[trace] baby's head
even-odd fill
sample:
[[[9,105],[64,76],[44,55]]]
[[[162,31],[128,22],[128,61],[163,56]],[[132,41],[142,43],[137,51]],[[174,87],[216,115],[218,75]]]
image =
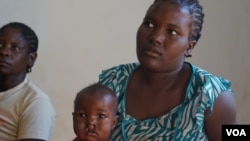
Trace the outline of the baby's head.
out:
[[[73,125],[74,131],[77,136],[78,141],[104,141],[108,140],[112,129],[114,128],[118,120],[117,110],[118,102],[116,95],[113,91],[104,85],[100,83],[94,83],[83,89],[79,92],[77,94],[74,103],[73,121]]]

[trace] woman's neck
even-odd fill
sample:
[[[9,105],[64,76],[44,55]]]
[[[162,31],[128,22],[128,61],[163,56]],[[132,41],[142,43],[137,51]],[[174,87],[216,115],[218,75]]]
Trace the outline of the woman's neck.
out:
[[[0,78],[0,92],[5,91],[12,88],[16,86],[22,82],[23,82],[26,76],[27,75],[12,76],[5,76],[1,75]]]
[[[153,88],[169,88],[173,87],[176,83],[180,79],[182,74],[183,74],[184,69],[184,65],[179,68],[173,71],[169,72],[158,73],[152,72],[147,71],[142,68],[139,70],[138,71],[140,81],[144,83],[144,85],[149,86]]]

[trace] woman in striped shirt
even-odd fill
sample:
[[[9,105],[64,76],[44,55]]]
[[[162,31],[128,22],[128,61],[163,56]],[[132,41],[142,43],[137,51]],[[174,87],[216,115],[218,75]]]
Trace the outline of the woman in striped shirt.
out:
[[[221,139],[221,128],[222,124],[236,124],[236,107],[231,87],[230,81],[218,76],[212,74],[190,63],[185,61],[186,57],[190,57],[191,53],[198,41],[201,35],[204,14],[203,9],[198,0],[155,0],[147,11],[142,23],[137,32],[136,48],[138,63],[122,64],[102,71],[99,77],[99,81],[114,90],[118,97],[118,109],[121,113],[121,122],[117,124],[111,135],[112,141],[172,141],[192,140],[196,141],[211,140],[216,141]]]

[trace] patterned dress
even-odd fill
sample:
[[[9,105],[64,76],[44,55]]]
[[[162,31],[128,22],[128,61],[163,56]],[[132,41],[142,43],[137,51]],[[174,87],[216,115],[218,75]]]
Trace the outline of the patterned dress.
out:
[[[117,93],[119,104],[118,110],[121,112],[121,119],[113,131],[111,137],[112,141],[171,141],[204,141],[208,140],[204,130],[204,114],[205,110],[209,108],[212,115],[213,107],[214,103],[216,99],[222,91],[229,91],[232,93],[230,86],[231,86],[231,82],[220,77],[215,76],[204,70],[195,66],[195,65],[185,62],[191,66],[192,70],[192,75],[187,88],[185,98],[183,103],[179,105],[174,108],[168,113],[157,118],[153,118],[139,121],[134,118],[126,113],[125,105],[126,97],[125,99],[127,84],[135,69],[136,69],[141,65],[137,63],[124,64],[107,69],[102,71],[102,72],[99,76],[99,81],[109,87]]]

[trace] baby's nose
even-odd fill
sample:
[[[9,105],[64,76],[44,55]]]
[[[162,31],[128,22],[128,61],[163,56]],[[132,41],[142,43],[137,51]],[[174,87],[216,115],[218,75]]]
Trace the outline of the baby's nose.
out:
[[[87,126],[88,130],[89,128],[90,130],[95,128],[95,124],[88,124]]]
[[[92,129],[94,129],[96,125],[96,121],[95,118],[88,118],[87,124],[87,128]]]

